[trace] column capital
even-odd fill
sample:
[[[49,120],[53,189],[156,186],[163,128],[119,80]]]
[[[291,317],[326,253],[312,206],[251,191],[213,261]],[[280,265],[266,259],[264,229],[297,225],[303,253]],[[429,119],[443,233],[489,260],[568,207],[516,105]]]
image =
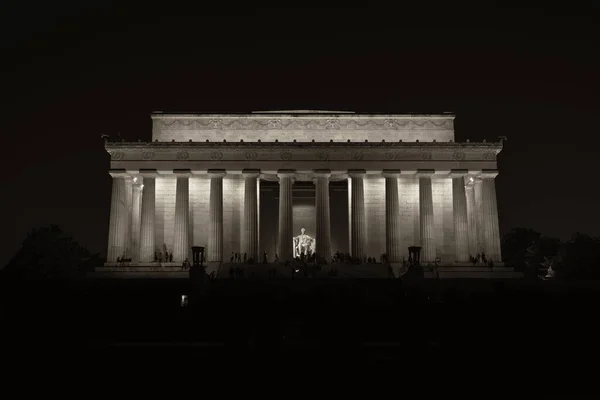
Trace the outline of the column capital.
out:
[[[139,169],[139,175],[143,177],[144,178],[156,178],[158,175],[158,171],[155,169]]]
[[[386,178],[399,178],[402,172],[400,169],[385,169],[383,170],[382,171],[382,176]]]
[[[282,177],[290,177],[294,178],[296,171],[295,169],[279,169],[281,170],[277,170],[277,177],[281,178]]]
[[[365,176],[366,174],[366,170],[362,169],[349,169],[348,172],[348,176],[352,178],[361,178]]]
[[[484,178],[482,179],[489,178],[495,178],[498,174],[498,170],[494,169],[483,169],[479,175],[479,177]]]
[[[113,178],[124,178],[129,176],[125,169],[111,169],[110,168],[109,173]]]
[[[417,169],[416,176],[419,178],[431,178],[435,173],[435,169]]]
[[[243,177],[252,178],[257,178],[259,177],[261,172],[260,169],[243,169],[242,172]]]
[[[316,169],[313,171],[315,179],[316,178],[329,178],[331,175],[331,171],[328,169]]]
[[[226,170],[222,169],[210,169],[206,171],[208,172],[207,173],[210,178],[214,178],[223,177],[226,175]]]
[[[466,169],[451,169],[449,175],[450,178],[460,178],[465,176],[468,175],[468,170]]]
[[[190,177],[191,175],[191,170],[189,169],[173,169],[173,175],[179,178]]]

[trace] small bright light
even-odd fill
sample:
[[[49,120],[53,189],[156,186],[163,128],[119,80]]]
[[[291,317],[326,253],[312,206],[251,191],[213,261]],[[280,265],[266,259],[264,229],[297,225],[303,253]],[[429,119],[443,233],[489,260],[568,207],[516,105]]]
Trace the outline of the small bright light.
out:
[[[299,269],[296,269],[295,272],[299,272]]]
[[[142,185],[144,184],[140,185],[140,188],[143,189],[144,185]]]
[[[471,176],[470,181],[471,182],[475,181],[474,180]]]
[[[188,302],[188,296],[186,295],[181,295],[181,305],[182,307],[187,306]]]
[[[137,183],[137,177],[134,177],[133,180],[134,183]]]

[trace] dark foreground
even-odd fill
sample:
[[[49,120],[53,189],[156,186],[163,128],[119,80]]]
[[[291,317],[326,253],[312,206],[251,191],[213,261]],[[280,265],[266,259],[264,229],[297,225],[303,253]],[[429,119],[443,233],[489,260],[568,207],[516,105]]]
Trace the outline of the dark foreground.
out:
[[[599,323],[600,284],[563,284],[548,282],[428,281],[412,286],[403,285],[400,280],[291,280],[289,281],[216,280],[206,295],[196,295],[186,280],[90,280],[78,282],[43,282],[3,285],[1,309],[3,341],[3,353],[33,359],[58,356],[62,359],[70,357],[84,364],[108,362],[114,367],[124,367],[119,360],[126,360],[127,369],[159,361],[167,368],[196,360],[203,365],[220,366],[269,364],[322,370],[334,366],[378,366],[419,369],[426,375],[438,371],[467,374],[471,371],[509,376],[560,374],[570,373],[591,361],[595,366],[600,335]],[[189,305],[181,306],[181,294],[189,295]]]

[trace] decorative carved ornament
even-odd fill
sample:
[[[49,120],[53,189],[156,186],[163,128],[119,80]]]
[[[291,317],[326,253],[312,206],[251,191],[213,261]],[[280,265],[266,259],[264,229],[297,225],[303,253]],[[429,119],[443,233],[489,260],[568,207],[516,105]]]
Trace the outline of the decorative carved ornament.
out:
[[[283,160],[287,161],[292,159],[292,153],[290,152],[284,152],[280,153],[280,158]]]
[[[250,150],[245,152],[245,159],[250,160],[255,160],[259,157],[258,156],[256,152],[257,151]]]
[[[122,152],[115,152],[111,153],[111,159],[116,161],[121,160],[124,158],[124,153]]]
[[[218,151],[213,151],[211,154],[211,159],[214,160],[221,160],[223,157],[223,153]]]
[[[451,119],[393,119],[329,118],[330,119],[320,118],[309,119],[301,118],[265,119],[233,118],[217,118],[207,119],[203,118],[191,119],[176,119],[166,118],[154,120],[158,127],[168,129],[180,129],[217,130],[221,129],[238,130],[283,129],[337,129],[360,130],[396,130],[405,128],[438,129],[452,129],[453,124]]]
[[[176,154],[176,158],[179,160],[187,160],[189,157],[189,153],[184,151],[181,151]]]
[[[486,152],[485,154],[484,152],[483,158],[486,160],[495,160],[496,158],[496,153],[492,152]]]
[[[322,160],[328,160],[329,158],[329,153],[325,151],[324,151],[317,152],[317,156],[316,154],[317,159]]]
[[[452,156],[453,160],[464,160],[465,158],[465,153],[460,151],[455,151]]]
[[[425,151],[421,153],[421,159],[424,160],[432,160],[432,153],[429,151]]]
[[[147,151],[142,153],[142,158],[145,160],[150,160],[154,158],[154,152]]]

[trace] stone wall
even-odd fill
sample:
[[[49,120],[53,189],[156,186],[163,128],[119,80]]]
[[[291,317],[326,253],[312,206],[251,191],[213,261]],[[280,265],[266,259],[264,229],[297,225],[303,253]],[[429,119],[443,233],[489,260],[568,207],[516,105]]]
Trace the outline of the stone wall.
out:
[[[453,211],[452,188],[452,179],[432,179],[432,191],[434,211],[435,238],[436,244],[436,255],[442,259],[442,262],[453,262],[455,259],[454,236]]]
[[[174,224],[176,185],[176,179],[173,177],[158,177],[156,180],[155,225],[155,245],[164,255],[164,245],[166,245],[168,251],[171,252],[173,248]]]
[[[375,257],[378,261],[380,257],[386,250],[386,221],[385,217],[386,213],[385,204],[385,177],[368,175],[364,179],[364,200],[365,212],[366,234],[366,240],[365,253],[367,257]]]
[[[400,220],[401,254],[403,258],[409,259],[408,246],[420,245],[419,202],[419,191],[418,180],[413,178],[400,178],[398,187],[400,207]]]
[[[228,175],[223,178],[223,260],[229,260],[232,252],[241,252],[242,248],[241,235],[243,219],[244,199],[244,178],[240,175]]]

